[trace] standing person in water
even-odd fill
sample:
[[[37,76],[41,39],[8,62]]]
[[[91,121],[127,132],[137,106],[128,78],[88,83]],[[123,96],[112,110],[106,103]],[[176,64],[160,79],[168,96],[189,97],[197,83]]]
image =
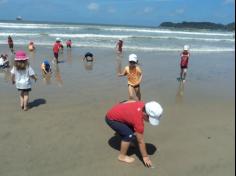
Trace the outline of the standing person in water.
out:
[[[72,43],[71,39],[70,39],[66,41],[67,48],[72,48]]]
[[[31,78],[33,78],[36,82],[37,78],[34,72],[34,71],[29,64],[28,59],[29,59],[25,52],[23,51],[17,51],[15,55],[14,65],[11,71],[12,77],[12,83],[16,85],[16,87],[20,93],[20,105],[23,110],[26,111],[28,110],[29,94],[29,93],[31,90]]]
[[[139,100],[141,100],[141,93],[140,86],[142,79],[142,72],[141,68],[137,65],[138,63],[138,58],[136,54],[133,54],[129,55],[129,66],[126,66],[123,72],[122,73],[118,73],[118,76],[127,76],[128,80],[128,87],[129,99],[134,99],[135,95],[138,99]]]
[[[12,38],[9,34],[8,38],[8,42],[9,48],[13,54],[14,50],[14,43]]]
[[[59,52],[61,48],[63,51],[63,44],[62,46],[60,38],[56,38],[56,42],[54,43],[53,48],[54,57],[56,61],[56,63],[59,63]]]
[[[181,81],[185,82],[186,80],[186,78],[188,66],[190,55],[189,50],[189,46],[187,45],[185,45],[182,53],[181,54],[180,69],[181,69],[180,74],[180,81]]]
[[[28,50],[31,52],[33,52],[36,48],[33,41],[31,41],[28,46]]]
[[[116,44],[116,50],[117,54],[122,54],[123,50],[123,40],[119,39],[117,43]]]

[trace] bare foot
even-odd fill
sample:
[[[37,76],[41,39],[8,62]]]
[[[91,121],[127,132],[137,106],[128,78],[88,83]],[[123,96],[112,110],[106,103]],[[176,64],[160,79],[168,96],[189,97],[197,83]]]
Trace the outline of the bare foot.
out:
[[[134,162],[136,160],[134,158],[127,156],[123,156],[119,155],[118,158],[118,160],[124,162],[129,163],[129,164]]]

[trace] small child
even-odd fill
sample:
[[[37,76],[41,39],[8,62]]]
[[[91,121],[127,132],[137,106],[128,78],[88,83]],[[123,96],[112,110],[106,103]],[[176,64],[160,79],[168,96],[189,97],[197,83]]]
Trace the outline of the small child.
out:
[[[51,66],[48,60],[46,58],[43,63],[41,65],[41,69],[43,77],[44,77],[48,74],[51,73]]]
[[[1,54],[0,61],[0,68],[4,68],[2,69],[7,68],[9,67],[9,63],[8,56],[7,54]]]
[[[20,93],[20,105],[23,110],[26,111],[28,110],[29,94],[29,93],[31,90],[31,82],[30,78],[33,78],[35,81],[36,83],[37,78],[33,70],[29,64],[28,59],[29,59],[24,51],[17,51],[15,55],[14,65],[11,71],[12,77],[12,83],[16,85],[16,87]]]
[[[142,71],[140,67],[136,65],[138,64],[138,58],[136,54],[132,54],[130,55],[129,56],[129,66],[126,66],[123,72],[118,74],[118,76],[127,76],[128,80],[128,87],[129,97],[130,99],[134,99],[134,92],[139,101],[140,99],[141,101],[141,95],[140,86],[142,79]]]
[[[180,69],[181,69],[180,74],[180,81],[181,79],[184,83],[186,81],[186,77],[187,73],[188,65],[190,55],[189,50],[189,46],[187,45],[185,45],[182,53],[181,54]]]
[[[9,34],[8,38],[8,42],[9,48],[13,54],[14,52],[14,43],[12,38]]]
[[[56,63],[59,63],[59,59],[58,61],[59,57],[59,52],[61,48],[61,52],[63,52],[63,48],[64,48],[62,44],[61,43],[61,39],[60,38],[56,38],[56,42],[54,43],[53,48],[54,57],[56,61]]]
[[[95,60],[94,56],[91,52],[87,52],[84,56],[83,61],[86,60],[88,62],[93,62]]]
[[[66,43],[67,47],[68,48],[72,48],[72,42],[70,38],[69,41],[68,39]]]
[[[117,54],[121,54],[123,50],[123,40],[121,39],[119,39],[116,45],[116,50]]]
[[[32,52],[36,49],[34,43],[31,41],[28,46],[28,50],[31,52]]]

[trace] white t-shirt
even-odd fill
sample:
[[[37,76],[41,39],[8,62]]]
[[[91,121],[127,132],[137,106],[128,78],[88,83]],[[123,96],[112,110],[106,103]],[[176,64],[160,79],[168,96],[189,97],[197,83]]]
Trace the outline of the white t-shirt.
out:
[[[19,89],[30,89],[31,87],[31,83],[30,76],[31,76],[35,75],[34,71],[30,66],[25,69],[27,70],[17,70],[14,65],[11,71],[12,72],[10,73],[15,75],[16,88]]]

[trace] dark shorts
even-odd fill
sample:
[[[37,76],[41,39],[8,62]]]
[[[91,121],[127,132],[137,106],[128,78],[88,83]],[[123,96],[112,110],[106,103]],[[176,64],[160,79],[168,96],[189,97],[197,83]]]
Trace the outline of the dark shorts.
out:
[[[181,66],[181,69],[187,69],[189,67],[187,66]]]
[[[108,125],[116,132],[119,134],[122,140],[128,142],[133,140],[134,138],[135,140],[134,129],[133,131],[132,127],[128,126],[128,125],[117,121],[111,120],[109,120],[106,116],[105,120]]]
[[[54,53],[54,56],[57,60],[59,55],[58,54],[58,53]]]
[[[26,92],[30,92],[31,90],[31,88],[27,89],[18,89],[18,91]]]
[[[140,88],[140,85],[134,86],[133,86],[129,84],[128,83],[128,88],[130,86],[134,88]]]
[[[71,48],[71,45],[67,45],[67,48]]]

